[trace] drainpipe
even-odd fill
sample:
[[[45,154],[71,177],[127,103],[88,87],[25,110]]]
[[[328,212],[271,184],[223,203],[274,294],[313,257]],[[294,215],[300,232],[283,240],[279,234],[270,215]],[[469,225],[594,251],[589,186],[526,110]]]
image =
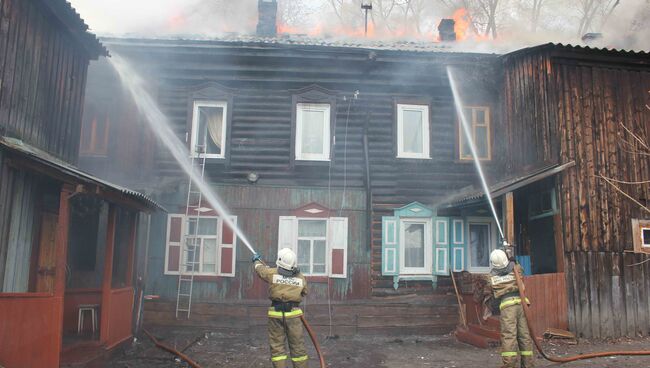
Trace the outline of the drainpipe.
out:
[[[365,171],[366,197],[366,233],[370,235],[367,243],[368,249],[372,249],[372,194],[370,172],[369,156],[368,139],[368,129],[370,118],[370,113],[371,112],[367,111],[365,125],[364,123],[363,146],[364,151]]]

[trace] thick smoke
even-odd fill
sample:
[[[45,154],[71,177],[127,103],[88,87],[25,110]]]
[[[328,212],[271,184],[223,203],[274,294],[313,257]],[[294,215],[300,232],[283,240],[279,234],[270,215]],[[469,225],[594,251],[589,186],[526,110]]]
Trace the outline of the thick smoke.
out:
[[[438,1],[419,0],[372,0],[374,8],[370,14],[369,35],[373,40],[405,40],[423,42],[437,41],[437,25],[441,18],[450,17],[461,8],[466,8],[470,22],[463,48],[478,51],[503,52],[522,47],[548,42],[582,44],[581,35],[588,32],[604,34],[594,46],[642,50],[650,50],[650,0],[595,0],[587,1],[545,0],[445,0]],[[157,37],[211,38],[234,34],[249,35],[254,33],[257,21],[257,0],[71,0],[72,4],[98,35]],[[279,29],[281,33],[305,35],[311,37],[364,39],[364,15],[360,8],[361,0],[278,0]],[[487,1],[499,3],[491,24],[490,16],[481,12],[481,4]],[[586,9],[584,4],[596,4],[596,8]],[[533,8],[534,4],[542,4],[536,13]],[[592,14],[588,18],[582,14]]]

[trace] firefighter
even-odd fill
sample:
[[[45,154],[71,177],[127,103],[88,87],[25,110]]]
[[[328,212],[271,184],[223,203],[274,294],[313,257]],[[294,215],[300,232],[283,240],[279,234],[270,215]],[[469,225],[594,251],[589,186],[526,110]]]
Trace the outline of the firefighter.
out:
[[[287,367],[287,361],[291,360],[294,368],[304,368],[308,366],[308,356],[305,348],[303,336],[303,328],[301,320],[302,311],[298,306],[307,292],[307,286],[305,278],[297,267],[297,256],[290,248],[284,248],[279,251],[276,263],[277,267],[272,269],[261,262],[261,257],[258,253],[253,256],[254,270],[260,278],[269,284],[269,295],[272,305],[268,311],[268,331],[271,359],[274,368],[282,368]],[[285,340],[288,340],[290,356],[285,351]]]
[[[501,315],[500,324],[503,368],[515,368],[518,356],[521,355],[521,368],[529,368],[534,367],[533,343],[524,314],[514,272],[516,266],[521,276],[521,267],[510,260],[504,250],[496,249],[490,255],[490,263],[491,269],[489,277],[489,283],[495,298],[498,302]]]

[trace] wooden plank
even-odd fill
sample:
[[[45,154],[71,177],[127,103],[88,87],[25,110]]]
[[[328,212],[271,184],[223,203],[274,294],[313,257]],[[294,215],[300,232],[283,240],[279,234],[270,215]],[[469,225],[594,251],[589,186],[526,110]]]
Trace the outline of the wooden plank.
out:
[[[627,332],[625,301],[624,288],[622,284],[621,262],[619,253],[612,253],[612,297],[613,311],[615,311],[613,315],[614,323],[614,337],[626,336]]]
[[[2,96],[0,96],[0,120],[6,128],[13,132],[14,128],[9,125],[11,112],[12,94],[15,87],[15,75],[17,52],[19,45],[21,25],[24,21],[22,14],[25,2],[12,2],[11,13],[11,17],[9,29],[8,42],[4,66],[1,72],[4,73],[2,77]]]
[[[608,253],[600,252],[597,254],[596,267],[596,271],[598,286],[598,295],[600,315],[600,332],[601,337],[606,337],[613,336],[614,334],[613,314],[615,313],[612,307],[611,280],[611,259],[608,255]]]
[[[601,311],[598,295],[598,280],[596,254],[593,252],[588,252],[587,255],[586,274],[583,275],[589,279],[589,298],[588,303],[590,307],[592,337],[602,337],[601,332],[601,323],[602,314],[608,313]]]
[[[107,344],[111,342],[111,306],[111,289],[113,265],[113,259],[115,243],[115,229],[117,213],[116,206],[111,204],[109,208],[106,236],[105,255],[103,269],[102,290],[102,294],[100,326],[100,343]]]
[[[515,239],[514,204],[514,197],[513,192],[509,192],[505,194],[505,198],[504,205],[505,203],[506,230],[506,237],[510,244],[515,244],[516,238]]]

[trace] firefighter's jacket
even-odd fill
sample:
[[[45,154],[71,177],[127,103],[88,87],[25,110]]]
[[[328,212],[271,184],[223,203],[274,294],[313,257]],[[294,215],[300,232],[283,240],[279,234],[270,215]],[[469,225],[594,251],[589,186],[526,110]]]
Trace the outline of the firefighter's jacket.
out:
[[[307,295],[307,283],[305,278],[302,273],[291,276],[284,276],[278,273],[278,269],[269,267],[258,261],[254,263],[255,271],[259,276],[262,279],[269,284],[269,299],[278,302],[287,302],[300,303],[305,295]]]
[[[489,284],[496,299],[500,299],[503,297],[518,296],[518,288],[515,277],[514,270],[515,266],[522,275],[522,268],[512,262],[504,269],[499,270],[497,269],[491,269],[489,277]]]

